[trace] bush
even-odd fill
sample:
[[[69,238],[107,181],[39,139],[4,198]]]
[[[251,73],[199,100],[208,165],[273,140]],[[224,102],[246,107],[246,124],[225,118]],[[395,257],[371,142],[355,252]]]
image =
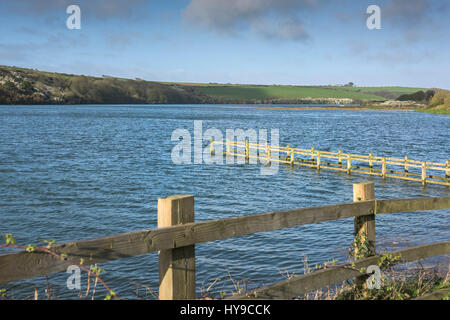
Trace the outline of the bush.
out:
[[[429,90],[425,92],[423,91],[418,91],[414,93],[410,94],[404,94],[397,98],[397,101],[407,101],[424,102],[428,103],[431,100],[435,93],[433,90]]]

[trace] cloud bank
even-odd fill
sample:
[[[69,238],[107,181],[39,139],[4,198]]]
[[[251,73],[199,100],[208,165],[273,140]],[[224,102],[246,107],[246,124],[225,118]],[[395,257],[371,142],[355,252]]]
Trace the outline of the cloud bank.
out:
[[[192,0],[183,13],[184,18],[190,23],[199,27],[206,28],[221,34],[236,35],[249,31],[255,33],[264,38],[284,40],[307,40],[310,36],[306,29],[303,21],[301,17],[303,12],[311,9],[324,0],[217,0]]]
[[[38,0],[16,0],[10,4],[10,9],[23,13],[27,13],[31,15],[62,12],[65,13],[65,9],[70,5],[79,5],[82,9],[82,14],[88,17],[92,17],[104,19],[109,18],[130,18],[135,16],[135,10],[145,6],[148,2],[144,0]]]

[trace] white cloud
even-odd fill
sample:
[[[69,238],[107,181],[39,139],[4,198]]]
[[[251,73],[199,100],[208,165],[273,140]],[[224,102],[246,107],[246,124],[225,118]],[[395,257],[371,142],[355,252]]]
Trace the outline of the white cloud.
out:
[[[304,40],[309,38],[309,34],[306,30],[301,16],[303,12],[313,7],[317,4],[326,2],[328,0],[221,0],[191,0],[184,12],[184,18],[189,22],[197,26],[205,28],[222,34],[235,35],[248,31],[255,33],[265,38],[285,40]]]

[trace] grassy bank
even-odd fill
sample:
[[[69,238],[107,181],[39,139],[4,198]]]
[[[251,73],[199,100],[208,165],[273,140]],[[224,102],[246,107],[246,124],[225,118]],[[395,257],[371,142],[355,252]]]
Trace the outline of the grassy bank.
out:
[[[109,76],[98,77],[48,72],[16,67],[0,66],[0,104],[150,104],[357,104],[371,102],[381,102],[391,99],[395,99],[401,95],[406,94],[420,90],[420,88],[398,87],[356,87],[352,85],[342,86],[309,86],[275,85],[221,84],[178,83],[150,81],[145,81],[141,79],[127,79]]]
[[[415,111],[422,112],[438,114],[450,115],[450,91],[448,90],[439,90],[433,97],[429,103],[425,108],[418,109]]]

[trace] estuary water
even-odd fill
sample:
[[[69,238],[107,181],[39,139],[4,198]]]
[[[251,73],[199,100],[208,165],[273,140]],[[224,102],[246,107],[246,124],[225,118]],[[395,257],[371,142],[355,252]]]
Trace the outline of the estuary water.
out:
[[[273,175],[261,175],[261,165],[243,164],[222,165],[190,164],[174,165],[170,153],[177,142],[171,140],[172,131],[185,128],[194,136],[194,120],[202,120],[203,130],[218,128],[225,134],[226,129],[279,129],[281,145],[354,153],[396,157],[408,155],[410,159],[443,162],[450,159],[450,117],[423,113],[344,110],[297,110],[251,109],[238,106],[182,105],[103,105],[99,106],[0,106],[0,234],[12,233],[20,244],[36,243],[45,239],[53,239],[59,242],[97,237],[156,227],[157,199],[176,194],[195,194],[195,219],[200,221],[352,201],[352,184],[366,181],[375,181],[376,198],[435,197],[450,195],[449,187],[435,185],[421,187],[420,183],[357,175],[350,175],[324,170],[319,173],[308,168],[283,166]],[[196,245],[197,289],[199,296],[216,278],[222,278],[211,289],[212,293],[229,292],[233,289],[232,279],[250,287],[282,280],[284,273],[303,274],[305,256],[311,266],[336,259],[342,262],[348,259],[347,250],[352,241],[353,219],[335,221],[296,227]],[[450,210],[378,215],[376,222],[377,247],[379,251],[450,240]],[[119,296],[127,298],[152,298],[152,294],[143,285],[156,290],[158,286],[158,265],[157,252],[146,255],[100,264],[107,271],[103,278]],[[41,298],[45,297],[45,276],[1,285],[15,298],[30,298],[37,286]],[[81,279],[81,290],[68,290],[66,286],[67,273],[49,275],[52,293],[59,298],[78,299],[77,295],[86,290],[87,276],[83,273]],[[104,298],[105,292],[98,288],[96,298]]]

